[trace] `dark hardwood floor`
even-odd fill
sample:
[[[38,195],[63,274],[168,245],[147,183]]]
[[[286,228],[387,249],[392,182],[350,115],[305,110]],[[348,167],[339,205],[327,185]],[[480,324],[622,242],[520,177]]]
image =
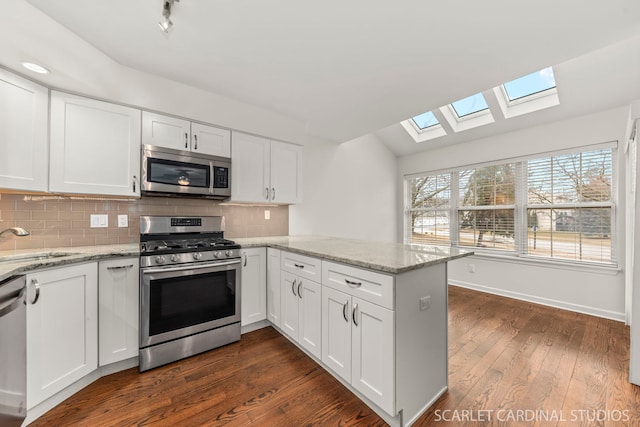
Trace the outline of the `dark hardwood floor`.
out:
[[[449,389],[414,426],[640,426],[640,388],[628,383],[629,329],[620,323],[450,286],[449,293]],[[244,335],[240,342],[140,374],[134,368],[102,378],[70,398],[34,422],[31,426],[131,426],[135,425],[180,426],[254,425],[261,426],[292,426],[315,425],[342,426],[387,425],[328,373],[271,327]]]

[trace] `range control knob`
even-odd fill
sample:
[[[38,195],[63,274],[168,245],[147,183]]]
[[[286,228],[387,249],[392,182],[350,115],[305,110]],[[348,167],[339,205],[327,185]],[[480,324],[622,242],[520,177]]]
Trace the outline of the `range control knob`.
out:
[[[161,255],[159,255],[155,257],[155,260],[156,264],[163,264],[165,261],[165,257]]]
[[[214,257],[216,258],[220,258],[222,255],[220,251],[215,251],[214,253]]]
[[[193,259],[196,260],[200,260],[202,257],[202,253],[198,252],[197,253],[193,253]]]
[[[177,254],[172,254],[170,258],[172,262],[178,262],[180,260],[180,256]]]
[[[225,254],[227,257],[231,257],[233,252],[231,250],[227,250],[225,253]]]

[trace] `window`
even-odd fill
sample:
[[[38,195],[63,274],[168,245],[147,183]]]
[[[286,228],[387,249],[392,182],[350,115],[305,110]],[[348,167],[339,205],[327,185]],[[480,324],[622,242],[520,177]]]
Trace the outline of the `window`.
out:
[[[407,177],[406,207],[406,227],[405,242],[410,243],[435,243],[474,248],[478,252],[497,252],[523,257],[603,264],[616,264],[614,231],[615,217],[614,193],[615,171],[615,144],[609,144],[585,151],[579,151],[479,167],[463,168],[444,173]]]
[[[449,242],[450,230],[449,225],[451,190],[451,174],[440,174],[442,175],[422,176],[408,181],[410,198],[409,218],[408,225],[412,243],[423,243],[440,244]]]
[[[420,130],[423,130],[432,126],[438,125],[440,123],[435,116],[431,111],[428,111],[412,118],[413,121]]]
[[[488,109],[488,106],[482,94],[478,93],[471,96],[454,102],[450,104],[459,119],[481,111]]]
[[[556,87],[555,80],[552,67],[549,67],[542,70],[527,75],[503,84],[504,89],[507,95],[508,100],[512,102],[519,99],[524,98]]]
[[[462,246],[487,247],[514,251],[515,197],[515,164],[498,165],[459,171],[459,197],[458,222],[459,226],[458,243]]]
[[[527,253],[535,256],[599,262],[608,262],[612,260],[612,217],[613,213],[612,192],[613,170],[612,150],[609,149],[563,155],[529,161],[527,165],[528,178],[527,215]]]

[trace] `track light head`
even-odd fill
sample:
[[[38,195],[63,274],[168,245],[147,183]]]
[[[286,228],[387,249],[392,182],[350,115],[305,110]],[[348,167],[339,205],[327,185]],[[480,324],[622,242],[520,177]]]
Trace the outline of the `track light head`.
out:
[[[162,15],[163,19],[158,23],[159,27],[163,33],[168,34],[173,27],[173,23],[170,18],[172,9],[174,2],[179,2],[179,0],[164,0]]]

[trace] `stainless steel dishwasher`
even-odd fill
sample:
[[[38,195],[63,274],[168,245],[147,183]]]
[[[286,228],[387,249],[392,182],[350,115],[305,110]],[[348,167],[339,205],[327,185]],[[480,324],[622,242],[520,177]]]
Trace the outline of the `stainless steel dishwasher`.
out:
[[[26,416],[26,312],[25,295],[26,283],[25,276],[15,276],[0,283],[0,427],[12,427],[21,425]]]

